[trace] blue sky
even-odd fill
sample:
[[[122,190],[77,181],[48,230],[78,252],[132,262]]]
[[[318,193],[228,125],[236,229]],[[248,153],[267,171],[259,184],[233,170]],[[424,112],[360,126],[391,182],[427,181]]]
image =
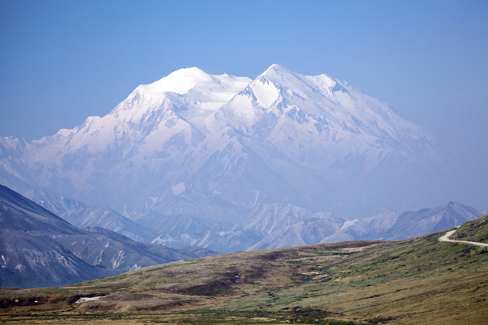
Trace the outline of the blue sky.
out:
[[[106,114],[139,85],[153,82],[180,68],[196,66],[211,74],[229,74],[254,78],[274,63],[278,63],[297,73],[312,75],[326,73],[335,78],[345,80],[362,91],[385,102],[402,116],[422,127],[438,139],[440,147],[459,170],[454,176],[463,186],[474,188],[488,197],[488,87],[488,1],[232,1],[45,1],[0,0],[0,136],[16,135],[31,140],[54,134],[61,128],[71,128],[82,123],[87,116]],[[466,189],[466,199],[473,192]]]

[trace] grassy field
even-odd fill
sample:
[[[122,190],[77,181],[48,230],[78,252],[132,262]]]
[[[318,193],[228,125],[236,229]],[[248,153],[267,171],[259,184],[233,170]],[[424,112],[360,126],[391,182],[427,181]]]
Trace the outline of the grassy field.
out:
[[[171,263],[137,270],[114,277],[96,280],[66,287],[20,290],[0,290],[0,322],[30,324],[82,324],[86,323],[105,324],[273,324],[288,323],[311,324],[485,324],[488,317],[488,250],[462,244],[445,243],[437,240],[445,231],[414,239],[391,242],[367,241],[323,244],[283,249],[243,252]],[[100,300],[77,305],[73,304],[79,297],[104,296]],[[488,226],[484,222],[475,233],[485,230]]]

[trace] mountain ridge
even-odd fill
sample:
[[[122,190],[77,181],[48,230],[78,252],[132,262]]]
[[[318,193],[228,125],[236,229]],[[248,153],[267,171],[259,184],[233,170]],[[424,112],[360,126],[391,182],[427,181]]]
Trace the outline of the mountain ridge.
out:
[[[217,254],[209,250],[194,248],[173,249],[159,245],[135,242],[127,237],[99,227],[78,228],[28,199],[4,186],[0,185],[0,287],[40,287],[70,284],[118,274],[134,269],[189,258],[195,258]]]
[[[115,211],[109,208],[99,208],[87,206],[83,203],[70,198],[57,195],[36,190],[32,190],[24,193],[24,196],[29,199],[77,227],[96,226],[117,232],[136,241],[145,242],[150,242],[159,235],[150,229],[145,227],[121,215]]]

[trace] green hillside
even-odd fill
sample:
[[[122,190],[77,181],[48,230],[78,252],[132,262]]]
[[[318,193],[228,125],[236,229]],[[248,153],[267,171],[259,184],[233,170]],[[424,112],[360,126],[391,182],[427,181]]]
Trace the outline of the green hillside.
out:
[[[75,285],[55,288],[0,291],[0,322],[49,323],[148,324],[277,324],[281,323],[324,324],[485,324],[488,317],[488,250],[462,244],[445,243],[437,240],[446,232],[439,232],[419,238],[393,242],[366,241],[333,243],[272,250],[243,252],[171,263],[132,271],[118,276],[86,282]],[[77,305],[71,304],[81,296],[105,296],[100,300]],[[488,227],[483,223],[479,231]]]
[[[483,216],[477,219],[466,223],[461,226],[450,238],[452,239],[470,241],[488,243],[488,215]]]

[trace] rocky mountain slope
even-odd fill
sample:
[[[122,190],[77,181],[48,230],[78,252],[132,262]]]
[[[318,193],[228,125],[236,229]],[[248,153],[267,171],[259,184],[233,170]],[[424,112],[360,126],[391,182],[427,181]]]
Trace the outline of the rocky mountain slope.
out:
[[[67,197],[44,192],[39,190],[31,190],[24,194],[25,197],[33,201],[75,226],[80,227],[96,226],[116,232],[128,237],[133,240],[141,242],[150,242],[157,237],[159,233],[144,227],[137,223],[121,215],[112,209],[108,208],[100,208],[88,206],[80,202]]]
[[[202,249],[171,249],[160,245],[139,243],[133,241],[126,237],[108,230],[96,227],[77,228],[38,205],[6,187],[0,185],[0,287],[32,287],[62,285],[69,284],[121,273],[131,269],[159,264],[184,259],[201,257],[216,254],[210,251]]]
[[[24,287],[61,285],[84,281],[110,274],[89,264],[76,256],[53,238],[52,234],[69,236],[85,234],[78,229],[46,210],[5,187],[0,186],[0,253],[1,257],[0,280],[0,287]]]

